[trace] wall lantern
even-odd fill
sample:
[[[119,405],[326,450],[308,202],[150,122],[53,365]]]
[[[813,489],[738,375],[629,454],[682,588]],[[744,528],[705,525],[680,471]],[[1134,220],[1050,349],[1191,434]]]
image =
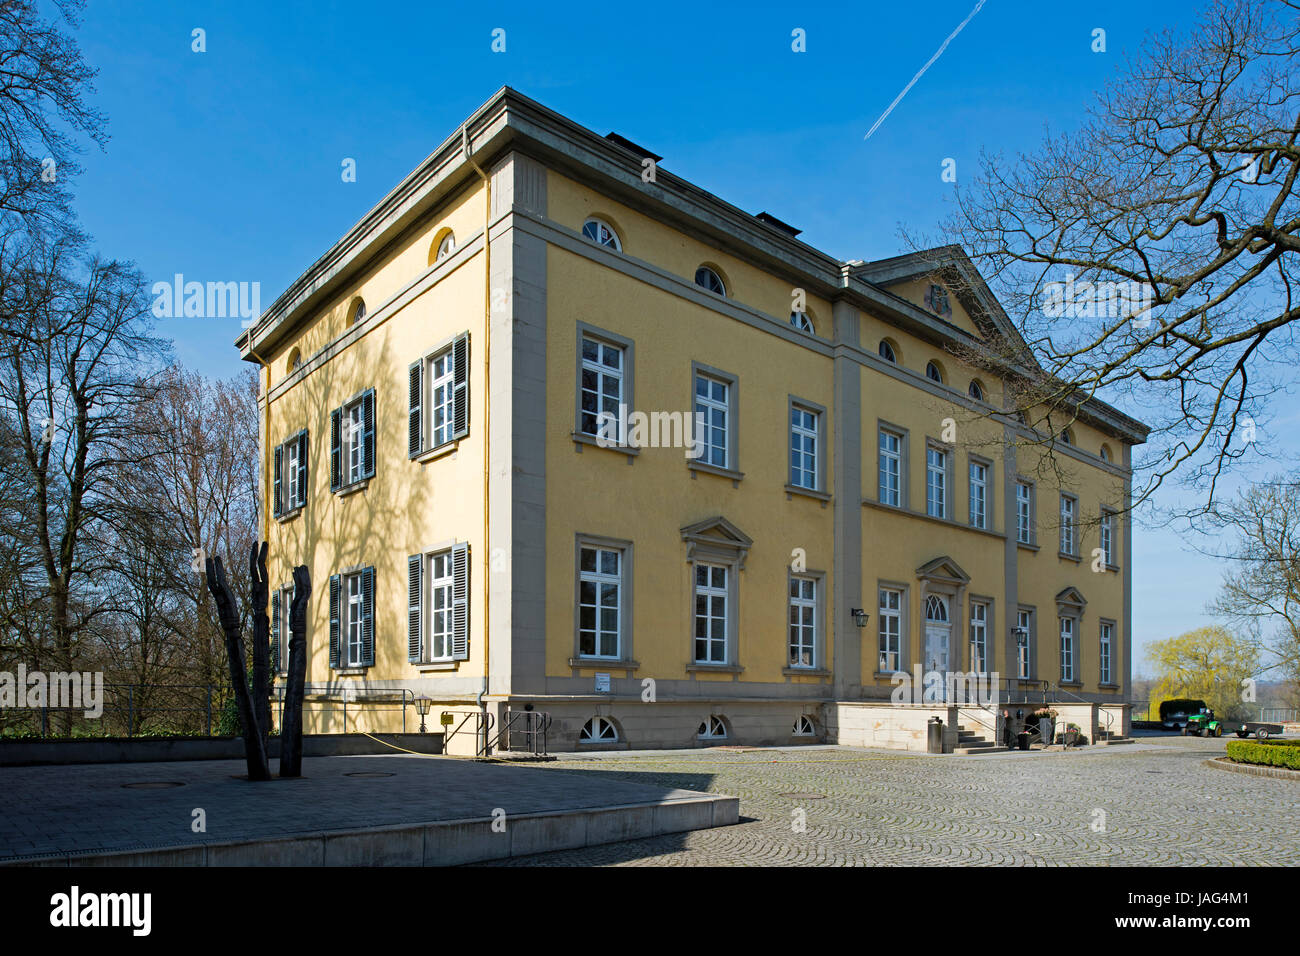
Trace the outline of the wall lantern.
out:
[[[415,698],[414,703],[421,719],[419,733],[425,733],[426,729],[425,718],[431,708],[432,700],[425,696],[419,696]]]
[[[850,612],[857,627],[862,628],[866,627],[869,616],[865,609],[859,608],[851,608]]]

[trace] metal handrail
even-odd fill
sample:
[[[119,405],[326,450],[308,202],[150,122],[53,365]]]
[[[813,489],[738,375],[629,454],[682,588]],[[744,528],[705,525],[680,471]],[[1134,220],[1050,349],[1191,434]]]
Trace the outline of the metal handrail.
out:
[[[490,755],[491,747],[491,730],[496,720],[492,713],[484,710],[472,710],[465,714],[459,724],[455,726],[451,732],[445,735],[443,745],[445,754],[448,744],[464,727],[471,718],[475,718],[475,726],[474,730],[476,739],[475,757],[480,757]],[[451,711],[443,711],[443,716],[451,715]],[[480,732],[482,742],[478,743]]]
[[[1112,715],[1107,711],[1101,709],[1100,702],[1087,700],[1069,691],[1064,690],[1058,683],[1056,689],[1056,694],[1063,694],[1072,698],[1076,701],[1092,705],[1097,705],[1099,712],[1105,715],[1107,721],[1105,729],[1108,741],[1109,740],[1114,719]]]
[[[528,710],[507,710],[507,717],[501,735],[507,749],[513,749],[510,742],[511,734],[520,718],[523,718],[524,728],[517,732],[526,740],[526,746],[534,756],[548,756],[547,735],[552,719],[550,713]]]

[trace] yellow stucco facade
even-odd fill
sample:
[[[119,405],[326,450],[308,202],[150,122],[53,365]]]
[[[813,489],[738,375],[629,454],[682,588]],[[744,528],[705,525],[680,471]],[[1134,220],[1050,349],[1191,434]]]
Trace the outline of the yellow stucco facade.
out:
[[[998,374],[973,368],[963,357],[1006,318],[961,253],[843,264],[801,243],[783,223],[746,214],[651,164],[652,154],[595,135],[508,89],[498,93],[286,292],[238,344],[262,368],[264,485],[272,583],[288,585],[294,565],[306,564],[314,582],[308,622],[308,732],[415,729],[414,698],[429,697],[433,724],[444,711],[474,727],[473,711],[491,713],[497,732],[526,706],[550,716],[552,749],[834,740],[827,706],[889,698],[895,673],[917,666],[996,673],[1009,688],[1042,680],[1074,699],[1124,701],[1130,668],[1129,448],[1146,436],[1142,426],[1096,401],[1078,407],[1067,444],[1016,421]],[[699,458],[625,422],[612,443],[583,414],[584,388],[634,412],[680,415],[689,440],[697,411],[717,426]],[[287,636],[287,590],[273,603],[280,658]],[[1061,541],[1061,494],[1071,498],[1076,532]],[[1094,559],[1106,508],[1110,562]],[[1030,490],[1029,524],[1017,520],[1021,485]],[[882,433],[899,443],[882,467]]]

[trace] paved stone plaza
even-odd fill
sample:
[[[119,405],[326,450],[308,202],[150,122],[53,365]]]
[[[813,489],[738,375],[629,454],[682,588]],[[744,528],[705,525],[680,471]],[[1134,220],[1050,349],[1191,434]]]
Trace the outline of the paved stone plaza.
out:
[[[1151,736],[1125,746],[1085,748],[1076,752],[944,757],[834,748],[585,755],[562,758],[539,773],[579,767],[626,779],[739,795],[742,821],[739,825],[502,861],[486,865],[997,865],[1300,865],[1300,782],[1243,775],[1206,766],[1206,759],[1223,755],[1225,740]],[[800,809],[806,820],[806,832],[796,831]]]
[[[619,839],[735,819],[735,803],[643,779],[593,773],[544,773],[533,767],[397,754],[304,758],[302,778],[248,783],[243,762],[222,760],[14,767],[0,769],[0,864],[91,854],[118,854],[111,864],[244,865],[413,864],[484,859],[557,846],[572,847],[600,839]],[[203,832],[193,829],[196,808],[202,810]],[[498,831],[491,826],[497,814],[507,823]],[[426,841],[421,823],[438,832]],[[463,820],[463,826],[441,826]]]

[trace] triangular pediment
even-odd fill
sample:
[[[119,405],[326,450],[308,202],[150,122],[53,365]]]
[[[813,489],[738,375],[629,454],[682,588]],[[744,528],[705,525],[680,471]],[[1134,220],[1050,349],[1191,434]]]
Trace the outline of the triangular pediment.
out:
[[[853,276],[907,302],[931,318],[968,334],[979,340],[998,340],[1023,362],[1034,363],[1018,330],[997,301],[982,276],[960,246],[948,245],[876,261],[856,264],[850,271]]]
[[[744,549],[748,549],[753,543],[752,539],[723,516],[714,516],[683,527],[681,532],[684,539],[710,542]]]
[[[1055,599],[1057,604],[1075,608],[1082,611],[1086,605],[1086,600],[1080,591],[1072,586],[1068,586],[1057,594]]]
[[[931,560],[917,569],[917,576],[921,579],[935,580],[964,585],[970,582],[970,576],[952,559],[945,555]]]

